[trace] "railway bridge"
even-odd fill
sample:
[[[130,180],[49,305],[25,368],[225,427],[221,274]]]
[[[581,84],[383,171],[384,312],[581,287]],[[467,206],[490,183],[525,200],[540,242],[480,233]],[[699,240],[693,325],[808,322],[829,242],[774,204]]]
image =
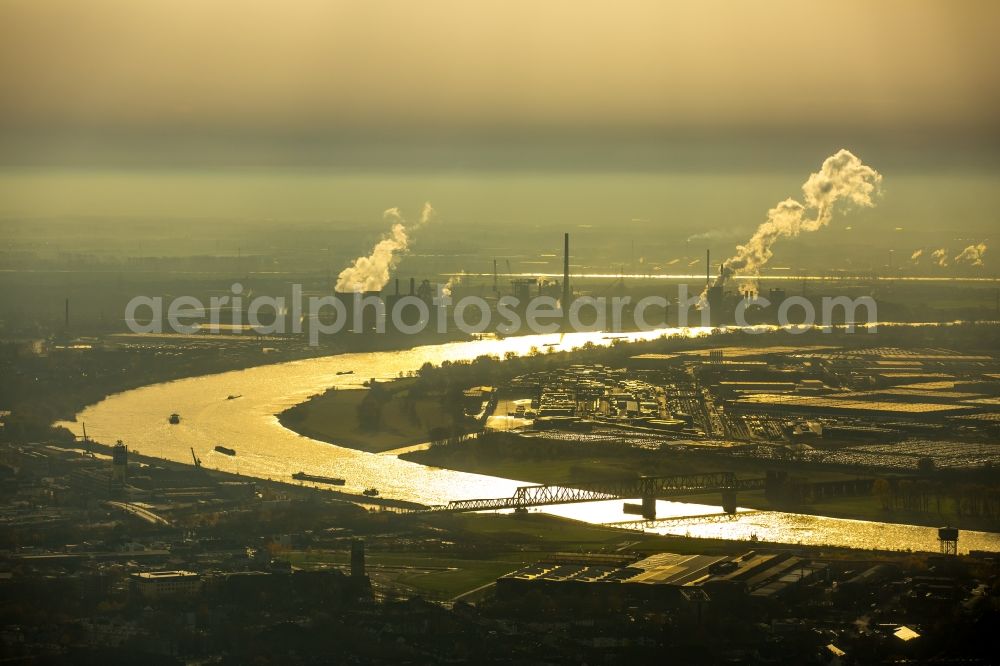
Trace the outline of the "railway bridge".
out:
[[[626,512],[642,515],[645,519],[656,519],[656,500],[709,492],[720,492],[722,496],[722,506],[727,513],[736,513],[736,492],[763,489],[766,482],[765,478],[737,479],[734,472],[713,472],[696,474],[665,476],[648,476],[619,480],[591,482],[568,486],[550,485],[519,486],[512,497],[459,500],[417,511],[418,513],[467,512],[509,509],[524,510],[530,507],[617,499],[641,498],[641,505],[626,504]]]

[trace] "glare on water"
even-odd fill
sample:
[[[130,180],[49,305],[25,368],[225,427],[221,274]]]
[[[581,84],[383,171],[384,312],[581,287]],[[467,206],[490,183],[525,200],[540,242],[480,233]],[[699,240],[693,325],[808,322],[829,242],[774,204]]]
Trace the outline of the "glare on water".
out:
[[[371,454],[310,439],[283,428],[275,415],[331,387],[355,388],[368,378],[390,379],[427,363],[438,364],[445,360],[468,360],[482,355],[527,354],[533,349],[569,350],[587,343],[609,344],[610,339],[602,333],[571,333],[491,339],[419,347],[409,350],[347,354],[264,366],[162,383],[117,394],[83,410],[73,422],[59,423],[79,434],[85,421],[90,435],[105,443],[120,439],[138,452],[187,464],[192,447],[205,466],[252,477],[289,481],[296,471],[346,478],[345,490],[357,492],[375,486],[383,496],[427,504],[443,504],[451,500],[509,496],[525,482],[427,467],[391,456]],[[890,525],[770,512],[753,512],[730,519],[701,518],[678,522],[665,521],[643,526],[650,531],[708,537],[770,540],[789,543],[820,543],[871,548],[936,550],[935,531],[929,528]],[[548,507],[548,512],[591,522],[612,523],[635,519],[622,513],[622,501]],[[673,502],[659,502],[660,517],[718,514],[720,508]],[[962,549],[1000,550],[1000,534],[963,532]],[[704,335],[707,328],[673,328],[617,335],[632,340],[657,338],[665,334]],[[213,451],[218,443],[238,450],[234,458]],[[175,411],[183,417],[179,424],[169,425],[167,417]],[[352,375],[337,375],[344,370],[354,371]],[[240,399],[226,400],[228,395],[240,395]]]

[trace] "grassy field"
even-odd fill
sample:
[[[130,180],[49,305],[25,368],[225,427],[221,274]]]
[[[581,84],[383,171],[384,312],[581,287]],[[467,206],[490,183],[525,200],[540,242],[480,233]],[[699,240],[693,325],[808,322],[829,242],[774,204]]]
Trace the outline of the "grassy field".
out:
[[[444,514],[426,518],[427,524],[447,535],[449,541],[462,545],[463,551],[426,552],[402,543],[398,549],[370,548],[366,554],[367,569],[376,587],[391,587],[434,599],[451,599],[495,582],[496,578],[557,553],[650,553],[667,551],[678,553],[735,553],[747,550],[746,543],[650,535],[582,523],[547,515],[533,514]],[[351,556],[346,550],[308,550],[283,553],[296,567],[311,568],[330,566],[347,567]]]
[[[311,438],[369,452],[380,452],[428,441],[433,438],[434,429],[452,429],[453,423],[439,396],[410,396],[411,381],[403,379],[382,385],[380,389],[388,395],[383,405],[378,429],[364,429],[359,416],[359,408],[370,392],[365,389],[330,390],[288,410],[279,415],[280,422],[287,428]],[[459,432],[468,432],[476,425],[471,422],[458,424]]]
[[[403,589],[412,593],[435,599],[449,599],[493,582],[499,577],[523,566],[523,562],[514,559],[459,559],[428,553],[415,552],[411,553],[371,551],[366,556],[367,571],[375,583]],[[288,557],[294,566],[305,568],[330,565],[346,568],[349,564],[349,554],[341,551],[292,551]]]
[[[577,443],[528,438],[513,438],[509,440],[489,438],[450,446],[435,446],[430,449],[405,454],[401,457],[415,462],[458,470],[526,480],[538,483],[562,484],[643,476],[661,476],[722,471],[732,471],[742,478],[762,478],[774,464],[747,458],[726,457],[722,455],[689,453],[683,454],[639,450],[615,445],[582,445]],[[839,472],[809,470],[808,477],[814,481],[854,478]]]

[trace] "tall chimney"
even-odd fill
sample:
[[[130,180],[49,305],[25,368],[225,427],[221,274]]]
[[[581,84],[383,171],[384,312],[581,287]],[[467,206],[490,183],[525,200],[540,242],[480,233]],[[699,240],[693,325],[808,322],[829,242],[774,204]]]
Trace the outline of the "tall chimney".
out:
[[[710,249],[706,249],[706,285],[709,285],[711,281],[711,272],[710,253]]]
[[[415,293],[415,278],[411,277],[410,280],[410,295],[414,295]]]
[[[351,541],[351,558],[350,569],[351,577],[356,580],[365,577],[365,541],[356,538]]]
[[[570,295],[569,272],[569,233],[564,233],[564,260],[563,289],[562,304],[564,321],[568,318]]]
[[[68,333],[70,325],[70,299],[66,297],[64,307],[64,323],[65,331]]]

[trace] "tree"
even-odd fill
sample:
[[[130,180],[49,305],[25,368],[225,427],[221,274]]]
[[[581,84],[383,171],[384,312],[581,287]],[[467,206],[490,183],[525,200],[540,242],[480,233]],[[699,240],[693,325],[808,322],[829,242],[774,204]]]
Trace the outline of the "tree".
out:
[[[378,431],[381,427],[382,399],[381,392],[377,391],[369,391],[359,404],[357,410],[359,424],[362,430],[371,431]]]

